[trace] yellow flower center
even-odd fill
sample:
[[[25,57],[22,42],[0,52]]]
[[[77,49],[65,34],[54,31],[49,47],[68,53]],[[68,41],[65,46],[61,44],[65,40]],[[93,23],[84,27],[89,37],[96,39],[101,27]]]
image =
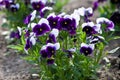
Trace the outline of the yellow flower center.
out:
[[[40,8],[40,6],[38,5],[35,7]]]
[[[88,28],[85,30],[88,31]]]
[[[67,22],[63,23],[66,24],[67,24]]]
[[[53,53],[54,53],[53,49],[52,52]]]
[[[53,22],[54,26],[56,23],[57,22]]]
[[[42,31],[41,27],[40,30],[41,31]]]
[[[85,52],[88,53],[87,49]]]

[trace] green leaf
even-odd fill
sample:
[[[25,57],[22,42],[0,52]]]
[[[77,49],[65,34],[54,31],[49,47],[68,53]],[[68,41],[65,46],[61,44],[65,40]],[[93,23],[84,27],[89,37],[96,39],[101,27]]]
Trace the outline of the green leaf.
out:
[[[21,42],[24,46],[25,42],[25,38],[23,34],[21,37]]]
[[[23,51],[24,50],[24,46],[22,45],[9,45],[6,47],[13,49],[20,51]]]

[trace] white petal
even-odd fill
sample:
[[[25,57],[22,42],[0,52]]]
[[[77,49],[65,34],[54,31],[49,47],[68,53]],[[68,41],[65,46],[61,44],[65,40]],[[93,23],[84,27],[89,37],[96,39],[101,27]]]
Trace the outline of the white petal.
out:
[[[44,12],[46,10],[50,10],[50,11],[54,9],[51,7],[45,7],[40,11]]]
[[[87,23],[83,23],[82,26],[83,29],[86,25],[87,27]]]
[[[72,19],[71,15],[65,15],[64,18],[68,18],[72,20]]]
[[[109,28],[107,28],[111,31],[115,31],[115,29]]]
[[[79,15],[79,12],[76,8],[73,13],[74,15],[74,13]]]
[[[57,16],[61,17],[67,14],[64,12],[63,12]]]
[[[41,0],[30,0],[31,3],[35,2],[39,2]]]
[[[99,24],[104,23],[102,22],[107,22],[111,21],[106,18],[102,17],[101,18],[97,18],[96,23]]]
[[[82,46],[87,47],[88,47],[88,45],[84,43],[81,43],[81,47],[84,47]]]
[[[22,28],[18,27],[17,28],[19,32],[19,35],[23,34],[22,33]]]
[[[100,24],[96,24],[94,28],[95,30],[96,31],[101,34],[102,34],[101,25]]]
[[[91,15],[93,13],[93,9],[90,7],[85,10],[88,11]]]
[[[43,18],[42,17],[38,23],[38,24],[42,25],[40,24],[44,23],[48,25],[49,25],[49,23],[47,19]]]
[[[33,21],[35,19],[37,11],[35,9],[31,14],[32,18],[31,16],[31,21]]]
[[[85,8],[83,7],[81,8],[79,8],[78,11],[80,16],[84,16],[85,14]]]
[[[59,43],[55,43],[54,45],[57,51],[60,47],[60,44]]]
[[[100,39],[96,38],[92,40],[90,40],[90,44],[92,42],[98,41]]]
[[[93,51],[95,46],[94,44],[89,44],[89,46]]]
[[[7,21],[6,17],[5,19],[4,17],[2,20],[2,23],[6,23]]]
[[[27,26],[29,29],[31,24],[30,25],[30,22]]]
[[[28,51],[24,48],[25,53],[28,54]]]
[[[69,51],[74,52],[76,52],[76,48],[73,48],[69,49]]]
[[[57,29],[51,29],[53,30],[49,33],[55,35],[55,37],[57,37],[59,33],[59,30]]]
[[[98,36],[99,38],[104,40],[104,37],[100,36]]]
[[[54,44],[52,43],[47,43],[46,47],[50,46],[54,47]]]
[[[41,50],[45,50],[47,46],[45,45],[43,46],[42,46]]]
[[[36,39],[32,36],[30,39],[30,41],[32,44],[33,45],[37,44],[36,43]]]
[[[92,22],[88,22],[88,25],[92,27],[94,26],[94,23]]]
[[[38,25],[35,23],[31,23],[31,27],[32,29],[36,26],[34,25]]]
[[[36,33],[32,32],[30,34],[31,38],[33,35],[35,38],[35,34]]]
[[[79,25],[80,17],[77,13],[73,13],[72,15],[71,13],[72,18],[74,18],[76,22],[77,26]]]
[[[21,6],[17,3],[16,6],[18,8]]]
[[[46,17],[48,18],[52,16],[52,17],[56,17],[55,13],[53,13],[55,12],[51,13]]]
[[[41,0],[42,3],[46,4],[48,0]]]

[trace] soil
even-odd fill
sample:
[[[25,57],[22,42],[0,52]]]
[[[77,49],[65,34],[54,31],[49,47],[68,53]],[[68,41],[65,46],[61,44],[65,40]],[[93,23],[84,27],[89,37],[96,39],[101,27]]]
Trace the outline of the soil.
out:
[[[0,80],[38,80],[34,78],[31,75],[30,70],[33,66],[29,64],[25,61],[21,59],[21,56],[23,56],[19,54],[15,51],[7,48],[7,41],[5,40],[5,36],[1,35],[2,32],[6,31],[6,29],[0,27]],[[110,63],[105,62],[105,60],[102,60],[101,65],[102,65],[100,69],[99,71],[98,69],[98,72],[99,80],[120,80],[120,48],[118,51],[113,54],[109,54],[107,57],[110,62]],[[83,6],[87,8],[87,7],[92,6],[92,1],[95,1],[93,0],[72,0],[63,8],[69,12],[73,11],[76,8],[82,7]],[[119,46],[120,46],[120,39],[115,40],[111,41],[107,47],[105,48],[108,50],[114,49],[115,48]],[[95,20],[95,18],[99,15],[98,12],[95,12],[95,14],[93,18],[91,19]],[[0,18],[0,21],[2,21],[1,19],[3,18]],[[111,64],[110,66],[108,65]]]

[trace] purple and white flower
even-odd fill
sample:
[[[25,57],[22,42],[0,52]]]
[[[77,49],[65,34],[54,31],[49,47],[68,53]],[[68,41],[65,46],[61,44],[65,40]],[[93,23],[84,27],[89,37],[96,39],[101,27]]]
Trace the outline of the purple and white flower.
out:
[[[85,55],[86,56],[92,54],[92,53],[94,49],[94,44],[87,44],[83,43],[81,44],[80,53],[81,53]]]
[[[102,3],[108,0],[96,0],[98,1],[94,1],[93,4],[93,11],[94,11],[98,8],[100,1]]]
[[[45,6],[46,0],[31,0],[31,3],[34,10],[41,11]]]
[[[77,52],[76,51],[76,48],[71,48],[67,50],[64,50],[62,51],[67,52],[67,56],[68,58],[72,58],[73,57],[73,53]]]
[[[15,12],[19,10],[20,6],[18,3],[16,4],[11,4],[10,6],[10,10],[13,12]]]
[[[67,30],[71,35],[75,35],[76,34],[76,30],[79,23],[80,18],[79,17],[78,15],[78,19],[75,15],[74,17],[75,14],[70,14],[72,15],[66,15],[63,17],[59,19],[59,23],[58,27],[59,25],[62,30]],[[77,14],[76,13],[76,15],[77,15]]]
[[[17,31],[16,32],[12,31],[10,35],[10,38],[15,38],[20,39],[22,34],[22,29],[19,27],[17,27]]]
[[[50,13],[52,14],[49,14],[47,18],[49,22],[50,27],[52,28],[50,29],[57,28],[55,29],[60,29],[58,25],[58,21],[60,17],[56,16],[55,13]]]
[[[48,20],[44,18],[41,18],[39,22],[38,23],[38,24],[35,23],[31,24],[31,27],[33,28],[32,31],[36,34],[34,35],[39,36],[43,35],[51,30],[51,28],[50,28]]]
[[[44,7],[40,12],[40,16],[43,17],[44,17],[45,13],[48,11],[54,10],[53,9],[52,7]]]
[[[32,21],[35,19],[36,15],[36,10],[34,10],[31,14],[26,17],[24,21],[24,24],[29,24],[31,20]]]
[[[59,33],[59,30],[57,29],[52,29],[52,30],[49,35],[49,37],[47,41],[47,43],[56,43],[57,41],[57,39],[56,39]]]
[[[13,4],[13,0],[1,0],[0,2],[0,6],[5,6],[5,8],[9,9],[11,4],[12,2]]]
[[[60,48],[60,44],[59,43],[51,44],[53,43],[48,43],[48,44],[43,46],[40,51],[41,56],[44,58],[51,58],[54,54],[55,56],[56,50],[58,50]]]
[[[103,41],[104,39],[105,41],[104,37],[100,36],[92,36],[88,37],[88,38],[91,44],[95,44]]]
[[[84,21],[86,22],[90,22],[89,17],[91,17],[93,14],[93,9],[91,7],[87,8],[82,7],[80,8],[79,8],[77,12],[78,12],[79,15],[84,17]]]
[[[26,51],[30,48],[32,48],[32,46],[36,44],[36,40],[34,36],[32,36],[26,39],[25,51]]]
[[[82,26],[82,31],[84,32],[89,36],[93,34],[102,33],[100,26],[100,24],[96,24],[96,25],[92,22],[86,22],[88,23],[83,23]]]
[[[86,8],[82,7],[78,9],[78,12],[80,16],[83,16],[86,17],[84,16],[89,17],[93,15],[93,9],[91,7],[84,9]]]
[[[100,18],[99,18],[96,20],[97,24],[101,24],[101,28],[104,28],[105,27],[105,29],[110,31],[114,31],[114,23],[110,20],[106,18],[102,17]],[[104,24],[105,26],[103,26]]]

